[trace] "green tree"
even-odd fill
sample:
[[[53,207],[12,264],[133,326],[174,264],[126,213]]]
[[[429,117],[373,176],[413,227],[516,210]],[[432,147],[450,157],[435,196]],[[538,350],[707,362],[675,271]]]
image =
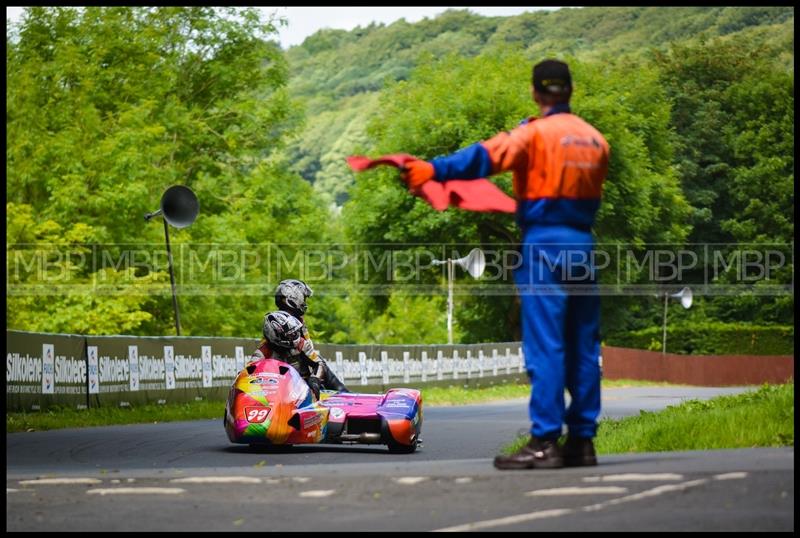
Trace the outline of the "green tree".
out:
[[[301,178],[289,172],[286,161],[278,157],[287,137],[300,123],[302,110],[288,98],[288,65],[274,38],[276,27],[255,9],[187,7],[40,8],[27,8],[12,40],[7,33],[7,193],[9,213],[21,212],[35,223],[49,223],[59,231],[53,239],[39,230],[29,236],[38,241],[55,241],[79,228],[92,231],[86,242],[102,243],[115,260],[126,255],[127,243],[146,244],[154,257],[163,252],[163,227],[142,222],[142,214],[157,208],[161,194],[170,184],[187,184],[197,193],[202,211],[193,226],[171,234],[175,251],[201,243],[220,243],[234,252],[281,242],[322,240],[327,228],[328,212]],[[171,333],[172,309],[168,287],[162,279],[159,292],[132,287],[134,282],[163,276],[163,260],[129,274],[114,270],[109,278],[131,277],[130,300],[101,296],[71,300],[46,296],[10,298],[6,312],[43,311],[57,304],[64,321],[52,324],[60,330],[118,332]],[[188,334],[249,335],[259,326],[266,297],[243,288],[224,293],[215,289],[227,283],[209,262],[188,283],[199,285],[199,294],[181,296],[184,329]],[[89,298],[98,312],[115,311],[92,328],[79,321]],[[263,263],[248,275],[266,288],[274,288],[273,275]],[[19,315],[8,322],[15,328],[48,328]],[[75,275],[76,282],[98,277],[85,271]],[[7,244],[18,240],[7,234]]]
[[[6,209],[7,242],[6,246],[7,276],[11,291],[7,297],[7,327],[44,332],[74,332],[82,334],[123,334],[133,332],[154,319],[152,311],[156,306],[158,289],[165,287],[167,275],[162,272],[152,272],[138,277],[132,268],[122,269],[106,268],[90,274],[91,243],[96,239],[97,230],[83,223],[78,222],[65,229],[53,220],[36,220],[31,205],[8,203]],[[45,286],[56,290],[56,295],[40,295]],[[25,285],[33,285],[34,289],[26,290]]]
[[[306,100],[310,115],[301,137],[291,148],[297,168],[308,181],[316,182],[320,156],[327,153],[343,132],[357,98],[382,91],[386,81],[407,80],[421,55],[427,53],[437,57],[455,54],[466,58],[489,52],[497,47],[509,46],[524,53],[529,61],[534,62],[550,56],[573,55],[581,60],[615,58],[625,55],[643,58],[651,47],[662,51],[672,42],[688,43],[697,41],[698,37],[725,35],[733,38],[747,34],[761,41],[779,43],[777,54],[785,65],[793,65],[793,7],[687,7],[567,8],[551,11],[534,11],[510,17],[482,17],[465,10],[449,10],[434,18],[411,24],[402,19],[386,26],[373,25],[348,32],[341,30],[322,30],[286,52],[291,68],[291,87],[293,94]],[[335,199],[353,183],[342,186],[337,181]],[[325,191],[335,185],[318,183],[315,189]]]
[[[793,72],[783,66],[780,56],[784,44],[758,41],[752,36],[737,36],[724,39],[704,40],[697,44],[675,44],[667,52],[655,54],[655,61],[661,73],[660,78],[674,109],[673,122],[680,139],[676,157],[686,194],[694,209],[692,220],[694,228],[689,240],[696,243],[724,243],[745,249],[770,247],[773,243],[789,245],[794,239],[793,189],[794,95]],[[712,300],[710,315],[720,320],[788,323],[793,317],[793,300],[790,296],[766,297],[751,293],[748,286],[736,282],[743,292],[734,297],[717,297]],[[791,263],[772,278],[787,285],[792,279]],[[733,272],[722,278],[719,283],[735,283]]]

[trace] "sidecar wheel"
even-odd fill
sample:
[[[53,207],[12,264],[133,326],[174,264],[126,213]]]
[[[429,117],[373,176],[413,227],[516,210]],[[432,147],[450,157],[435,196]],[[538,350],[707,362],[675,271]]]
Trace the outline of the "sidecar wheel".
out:
[[[417,442],[415,437],[411,445],[405,445],[397,442],[392,439],[389,440],[388,445],[389,452],[395,454],[410,454],[415,452],[417,448]]]

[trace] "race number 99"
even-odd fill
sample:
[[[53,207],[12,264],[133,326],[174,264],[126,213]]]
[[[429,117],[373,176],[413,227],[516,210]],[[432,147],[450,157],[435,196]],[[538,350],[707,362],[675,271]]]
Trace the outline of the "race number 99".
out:
[[[270,409],[261,407],[246,407],[245,412],[246,420],[251,423],[263,423],[267,417],[269,413]]]

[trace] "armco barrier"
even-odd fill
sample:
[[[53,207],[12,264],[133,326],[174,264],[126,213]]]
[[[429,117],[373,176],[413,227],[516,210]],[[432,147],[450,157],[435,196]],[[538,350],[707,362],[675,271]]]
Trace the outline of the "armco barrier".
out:
[[[7,409],[12,411],[44,409],[58,405],[80,408],[106,406],[127,406],[148,403],[171,403],[207,399],[224,399],[234,379],[258,344],[258,339],[193,337],[87,336],[37,333],[7,330]],[[414,387],[458,384],[476,386],[522,381],[526,379],[519,342],[493,344],[384,346],[380,345],[318,345],[319,351],[328,361],[333,371],[354,390],[366,392],[381,392],[392,386]]]
[[[39,333],[7,330],[7,409],[12,411],[44,409],[58,405],[75,408],[182,402],[205,399],[224,399],[235,376],[243,367],[258,343],[258,339],[193,337],[85,336]],[[526,381],[520,342],[460,345],[317,345],[335,373],[352,389],[364,392],[381,392],[392,386],[421,387],[443,385],[479,386]],[[613,347],[602,347],[603,375],[606,379],[635,379],[712,386],[778,383],[793,379],[794,365],[792,356],[687,356]]]

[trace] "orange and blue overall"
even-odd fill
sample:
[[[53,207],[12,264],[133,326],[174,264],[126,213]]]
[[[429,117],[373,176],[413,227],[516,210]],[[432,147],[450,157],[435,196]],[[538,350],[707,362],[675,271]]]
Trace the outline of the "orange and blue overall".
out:
[[[609,146],[603,136],[591,125],[571,113],[567,104],[553,106],[543,118],[524,120],[518,127],[444,157],[432,159],[436,180],[480,178],[512,170],[515,196],[517,200],[517,221],[522,231],[521,264],[514,273],[521,300],[522,337],[526,368],[532,384],[530,403],[531,434],[540,439],[558,438],[565,423],[573,437],[588,438],[595,437],[600,408],[599,322],[600,306],[592,254],[594,243],[591,227],[600,204],[602,185],[608,170]],[[572,396],[569,408],[565,408],[564,387]]]

